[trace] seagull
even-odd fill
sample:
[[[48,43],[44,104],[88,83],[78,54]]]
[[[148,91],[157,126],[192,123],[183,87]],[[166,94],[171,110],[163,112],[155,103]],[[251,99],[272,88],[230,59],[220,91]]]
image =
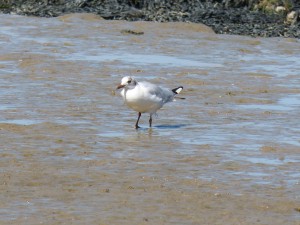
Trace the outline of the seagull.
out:
[[[127,106],[137,112],[138,112],[138,117],[135,126],[136,129],[140,128],[138,124],[142,113],[150,113],[149,126],[152,127],[152,115],[154,114],[166,103],[174,101],[174,97],[182,91],[183,87],[180,86],[171,90],[166,88],[161,87],[151,83],[144,81],[139,82],[130,76],[126,76],[122,78],[121,83],[117,87],[117,89],[122,89],[121,92],[123,99]]]

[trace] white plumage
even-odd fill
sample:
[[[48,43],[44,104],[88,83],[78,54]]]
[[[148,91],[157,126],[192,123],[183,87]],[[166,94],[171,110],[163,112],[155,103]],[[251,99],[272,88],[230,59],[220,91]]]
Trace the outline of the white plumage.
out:
[[[165,104],[174,100],[174,96],[179,93],[184,88],[181,86],[172,90],[155,85],[151,83],[145,81],[141,82],[137,82],[133,77],[127,76],[121,79],[121,84],[117,86],[117,90],[122,88],[121,94],[127,106],[132,109],[138,112],[138,118],[135,127],[139,129],[138,123],[142,112],[143,113],[149,113],[150,115],[149,124],[151,128],[152,124],[152,115]]]

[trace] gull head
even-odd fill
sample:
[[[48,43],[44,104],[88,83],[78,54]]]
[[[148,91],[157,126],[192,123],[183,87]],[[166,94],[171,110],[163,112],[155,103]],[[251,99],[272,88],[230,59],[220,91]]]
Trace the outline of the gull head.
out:
[[[130,89],[134,88],[136,86],[137,82],[134,78],[129,76],[126,76],[122,78],[121,82],[117,87],[117,89],[125,88]]]

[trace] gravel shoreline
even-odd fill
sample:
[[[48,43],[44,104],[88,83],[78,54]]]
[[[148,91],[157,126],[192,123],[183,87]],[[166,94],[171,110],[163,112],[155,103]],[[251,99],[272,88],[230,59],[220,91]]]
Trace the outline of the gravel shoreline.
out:
[[[50,17],[54,17],[69,13],[94,13],[99,15],[105,19],[116,20],[120,20],[137,21],[141,20],[146,21],[171,22],[189,22],[202,23],[212,28],[216,33],[225,34],[246,35],[256,37],[281,37],[300,38],[300,8],[291,0],[280,0],[276,1],[264,0],[214,0],[210,1],[194,0],[123,0],[43,0],[0,0],[0,12],[31,16]]]

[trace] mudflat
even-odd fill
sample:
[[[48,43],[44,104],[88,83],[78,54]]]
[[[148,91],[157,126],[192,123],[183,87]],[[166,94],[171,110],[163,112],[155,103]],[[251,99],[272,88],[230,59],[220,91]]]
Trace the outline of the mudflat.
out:
[[[300,215],[300,138],[300,125],[298,119],[300,110],[299,69],[300,40],[275,38],[255,38],[215,34],[211,29],[201,24],[107,21],[91,14],[73,14],[55,18],[42,18],[1,15],[0,53],[0,164],[1,174],[0,191],[0,224],[223,224],[249,224],[300,225]],[[181,85],[185,88],[180,94],[187,99],[167,104],[153,119],[153,128],[148,128],[148,115],[143,115],[140,122],[141,129],[133,129],[137,114],[126,107],[115,88],[124,75],[132,75],[138,80],[145,80],[171,88]]]

